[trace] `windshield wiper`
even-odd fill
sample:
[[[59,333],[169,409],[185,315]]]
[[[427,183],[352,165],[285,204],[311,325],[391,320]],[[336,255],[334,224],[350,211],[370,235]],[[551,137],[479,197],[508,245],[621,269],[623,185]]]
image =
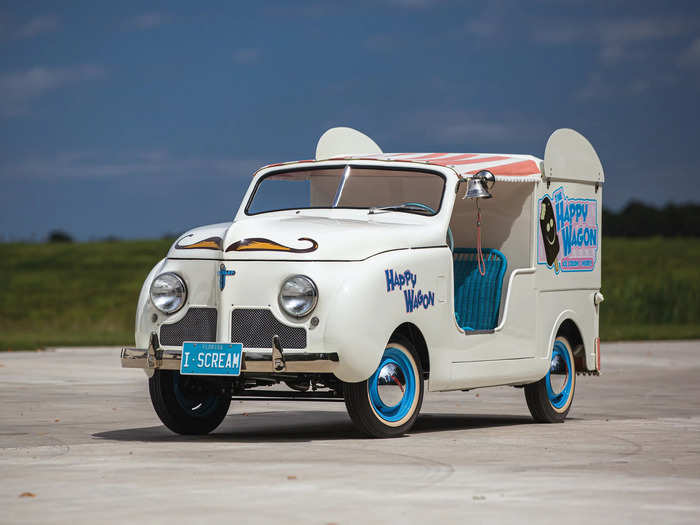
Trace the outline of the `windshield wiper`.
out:
[[[404,204],[379,207],[370,207],[368,213],[370,214],[374,214],[381,211],[396,211],[410,213],[424,214],[429,215],[430,213],[429,211],[414,204],[408,203],[404,203]]]

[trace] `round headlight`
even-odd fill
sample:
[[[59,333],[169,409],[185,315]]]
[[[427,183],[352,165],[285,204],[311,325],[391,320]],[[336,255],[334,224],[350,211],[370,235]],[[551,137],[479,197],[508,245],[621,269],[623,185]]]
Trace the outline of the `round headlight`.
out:
[[[176,274],[171,272],[167,272],[156,277],[153,281],[150,288],[150,297],[155,307],[163,313],[170,314],[177,312],[185,303],[187,292],[185,284],[181,277]]]
[[[298,275],[290,278],[285,281],[282,286],[279,295],[279,302],[282,309],[287,313],[295,317],[303,317],[310,313],[315,307],[318,299],[318,294],[316,286],[310,278],[302,275]]]

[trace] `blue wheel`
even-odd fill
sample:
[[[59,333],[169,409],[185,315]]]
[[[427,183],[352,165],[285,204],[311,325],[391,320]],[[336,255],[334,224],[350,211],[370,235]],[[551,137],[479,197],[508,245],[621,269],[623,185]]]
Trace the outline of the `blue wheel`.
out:
[[[526,386],[525,393],[527,404],[534,419],[539,422],[563,422],[569,412],[574,396],[576,377],[574,358],[570,343],[563,337],[557,337],[552,348],[549,369],[544,378],[537,382]]]
[[[349,414],[356,425],[365,433],[374,437],[393,437],[405,433],[413,425],[421,407],[424,389],[423,372],[421,364],[413,345],[406,341],[392,341],[387,345],[377,368],[371,377],[360,383],[345,384],[345,399]]]

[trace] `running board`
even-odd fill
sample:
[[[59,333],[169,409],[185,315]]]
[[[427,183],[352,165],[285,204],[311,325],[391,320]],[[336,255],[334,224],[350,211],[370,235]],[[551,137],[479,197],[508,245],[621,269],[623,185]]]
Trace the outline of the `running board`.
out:
[[[344,401],[343,397],[335,392],[331,391],[313,392],[283,391],[266,391],[244,390],[233,395],[231,400],[250,401],[297,401],[301,400],[312,401]]]

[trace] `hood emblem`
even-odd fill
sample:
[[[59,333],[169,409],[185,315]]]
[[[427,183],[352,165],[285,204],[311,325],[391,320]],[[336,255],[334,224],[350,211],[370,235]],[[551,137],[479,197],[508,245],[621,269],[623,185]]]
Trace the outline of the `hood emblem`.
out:
[[[227,270],[225,265],[222,263],[218,272],[219,278],[219,287],[222,292],[225,287],[226,281],[226,277],[235,275],[236,272],[233,270]]]
[[[304,248],[295,248],[286,246],[266,238],[249,238],[238,241],[230,245],[226,250],[226,252],[237,251],[280,251],[296,253],[307,253],[315,251],[318,247],[318,243],[312,239],[303,237],[298,239],[298,241],[306,241],[311,243],[311,246]]]

